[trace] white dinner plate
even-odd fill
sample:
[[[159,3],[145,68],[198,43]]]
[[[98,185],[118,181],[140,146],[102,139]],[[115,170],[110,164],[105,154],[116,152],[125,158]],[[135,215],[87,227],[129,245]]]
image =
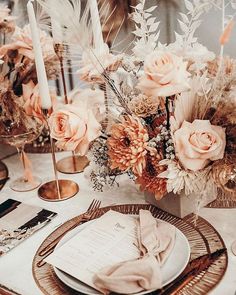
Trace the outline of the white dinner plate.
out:
[[[181,274],[185,268],[189,261],[190,255],[190,248],[188,240],[185,236],[180,230],[176,228],[176,239],[174,247],[170,255],[165,263],[161,269],[162,273],[163,287],[168,284]],[[82,293],[89,295],[100,295],[101,293],[85,284],[80,281],[57,268],[54,266],[54,270],[59,279],[65,284],[75,290]],[[95,221],[90,221],[77,227],[69,232],[62,238],[58,244],[55,249],[59,248],[61,246],[71,238],[86,227],[86,226]],[[148,291],[143,291],[135,295],[141,295],[149,293],[155,290],[150,290]],[[165,221],[159,220],[161,222]]]

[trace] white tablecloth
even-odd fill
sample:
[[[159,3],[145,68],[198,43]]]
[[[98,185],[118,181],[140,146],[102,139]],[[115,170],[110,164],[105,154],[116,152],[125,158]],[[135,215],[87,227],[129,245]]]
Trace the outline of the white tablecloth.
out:
[[[37,197],[37,190],[21,193],[13,192],[6,184],[0,193],[0,203],[9,198],[12,198],[30,204],[40,206],[58,213],[58,216],[51,222],[4,256],[0,258],[0,285],[3,285],[22,295],[38,295],[42,294],[35,282],[32,275],[32,261],[36,251],[44,239],[61,223],[85,211],[94,198],[101,200],[103,206],[114,204],[135,203],[144,203],[144,197],[130,180],[124,179],[120,182],[120,187],[101,193],[93,191],[90,184],[83,174],[66,175],[59,173],[60,178],[75,180],[80,186],[80,191],[76,196],[68,200],[61,202],[46,202]],[[219,232],[223,238],[229,251],[229,265],[226,273],[223,279],[218,285],[210,294],[215,295],[235,295],[236,287],[236,258],[230,250],[231,244],[236,238],[236,209],[201,209],[200,214],[203,218],[207,219]],[[35,175],[40,176],[44,182],[53,179],[53,172],[50,154],[31,154],[29,156],[33,164]],[[16,155],[5,160],[9,170],[11,179],[21,175],[21,167]],[[57,153],[57,159],[65,157],[66,153]]]

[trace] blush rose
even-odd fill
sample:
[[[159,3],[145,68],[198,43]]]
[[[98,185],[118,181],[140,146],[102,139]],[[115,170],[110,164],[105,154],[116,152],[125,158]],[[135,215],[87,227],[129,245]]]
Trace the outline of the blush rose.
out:
[[[22,28],[16,27],[14,33],[11,38],[12,42],[8,44],[4,45],[0,48],[0,56],[2,57],[6,55],[9,50],[18,50],[19,54],[20,54],[30,59],[30,60],[34,60],[33,44],[32,43],[31,32],[30,27],[31,26],[27,25]],[[53,39],[43,31],[41,30],[39,31],[40,37],[40,42],[42,47],[42,51],[44,60],[48,60],[56,56],[55,53],[53,43]]]
[[[84,106],[80,105],[80,107],[73,105],[64,105],[52,113],[49,119],[49,124],[52,137],[57,140],[56,145],[60,148],[64,150],[68,150],[77,152],[81,154],[81,155],[85,155],[88,150],[90,143],[100,135],[101,125],[99,124],[92,111]]]
[[[197,171],[206,167],[206,166],[210,161],[214,161],[223,158],[226,144],[226,137],[224,128],[219,126],[211,125],[210,121],[206,120],[195,120],[191,123],[184,121],[181,127],[175,132],[173,136],[174,138],[176,154],[184,168],[194,171]]]
[[[156,50],[149,54],[146,58],[144,62],[144,75],[140,77],[140,79],[137,87],[147,95],[156,97],[158,96],[162,96],[166,97],[188,90],[189,88],[188,80],[189,74],[186,69],[187,63],[183,61],[183,58],[173,54],[172,53],[159,50]]]
[[[31,80],[26,84],[22,84],[23,88],[23,102],[24,100],[23,108],[24,108],[27,115],[32,116],[38,119],[43,122],[44,122],[45,119],[42,111],[40,94],[39,93],[39,86],[34,84],[32,80]],[[57,100],[56,96],[56,92],[54,90],[50,89],[50,95],[53,105],[56,105],[56,100]]]

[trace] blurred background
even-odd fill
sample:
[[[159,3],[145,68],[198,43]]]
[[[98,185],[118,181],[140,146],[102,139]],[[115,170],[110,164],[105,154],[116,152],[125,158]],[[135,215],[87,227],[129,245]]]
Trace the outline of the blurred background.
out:
[[[182,0],[146,0],[145,7],[150,7],[154,5],[158,5],[158,8],[153,12],[161,22],[160,26],[161,30],[160,41],[163,43],[170,43],[174,41],[174,31],[178,31],[178,24],[177,19],[179,16],[179,12],[185,12],[184,1]],[[134,6],[140,1],[136,0],[100,0],[100,4],[101,6],[104,2],[109,3],[111,11],[115,8],[115,11],[110,21],[104,29],[104,35],[106,35],[107,30],[109,30],[111,23],[114,23],[114,31],[113,38],[123,19],[125,19],[119,38],[116,39],[119,44],[121,40],[125,39],[123,43],[118,45],[120,50],[126,48],[132,38],[130,34],[128,39],[126,34],[132,30],[132,25],[127,16],[132,12],[132,6]],[[206,46],[211,50],[218,54],[219,50],[219,44],[218,40],[221,32],[221,12],[216,8],[203,16],[203,22],[197,32],[197,37],[199,38],[199,42]],[[14,14],[19,15],[19,21],[23,21],[27,19],[26,5],[28,0],[0,0],[1,3],[4,2],[11,7],[14,8]],[[236,54],[235,46],[236,44],[236,30],[234,28],[230,43],[225,46],[225,54],[230,54],[233,58]],[[227,11],[227,15],[234,15],[235,11],[228,4]],[[221,1],[211,0],[214,4]],[[84,3],[88,0],[82,0]]]

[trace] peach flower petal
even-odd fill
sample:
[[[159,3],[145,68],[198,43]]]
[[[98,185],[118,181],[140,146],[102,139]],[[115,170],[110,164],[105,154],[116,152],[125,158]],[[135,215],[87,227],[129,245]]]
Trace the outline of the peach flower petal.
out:
[[[222,127],[209,124],[211,122],[207,120],[195,120],[191,123],[184,121],[181,127],[174,134],[174,139],[176,152],[177,156],[184,167],[187,169],[195,171],[202,169],[211,161],[215,161],[224,157],[224,152],[226,144],[226,138],[225,131]]]
[[[30,27],[31,26],[27,25],[22,28],[22,29],[16,26],[14,33],[11,38],[12,42],[9,44],[3,45],[0,49],[0,56],[3,56],[7,54],[8,50],[18,50],[20,55],[21,54],[30,59],[30,60],[34,60],[33,44],[32,43],[31,32]],[[40,43],[41,43],[44,60],[47,60],[55,56],[54,48],[53,43],[53,39],[48,35],[44,31],[40,30]]]
[[[161,51],[156,50],[147,56],[144,62],[144,76],[141,77],[139,82],[138,87],[144,94],[151,96],[169,96],[185,91],[189,89],[188,78],[190,74],[186,71],[187,64],[183,61],[182,57],[177,56],[169,52]]]
[[[83,155],[87,153],[90,143],[100,135],[101,126],[95,117],[92,110],[88,109],[88,106],[84,103],[79,106],[71,104],[61,106],[52,113],[49,119],[49,125],[51,129],[51,136],[58,141],[57,142],[56,145],[60,148],[64,150],[70,150],[75,151]]]

